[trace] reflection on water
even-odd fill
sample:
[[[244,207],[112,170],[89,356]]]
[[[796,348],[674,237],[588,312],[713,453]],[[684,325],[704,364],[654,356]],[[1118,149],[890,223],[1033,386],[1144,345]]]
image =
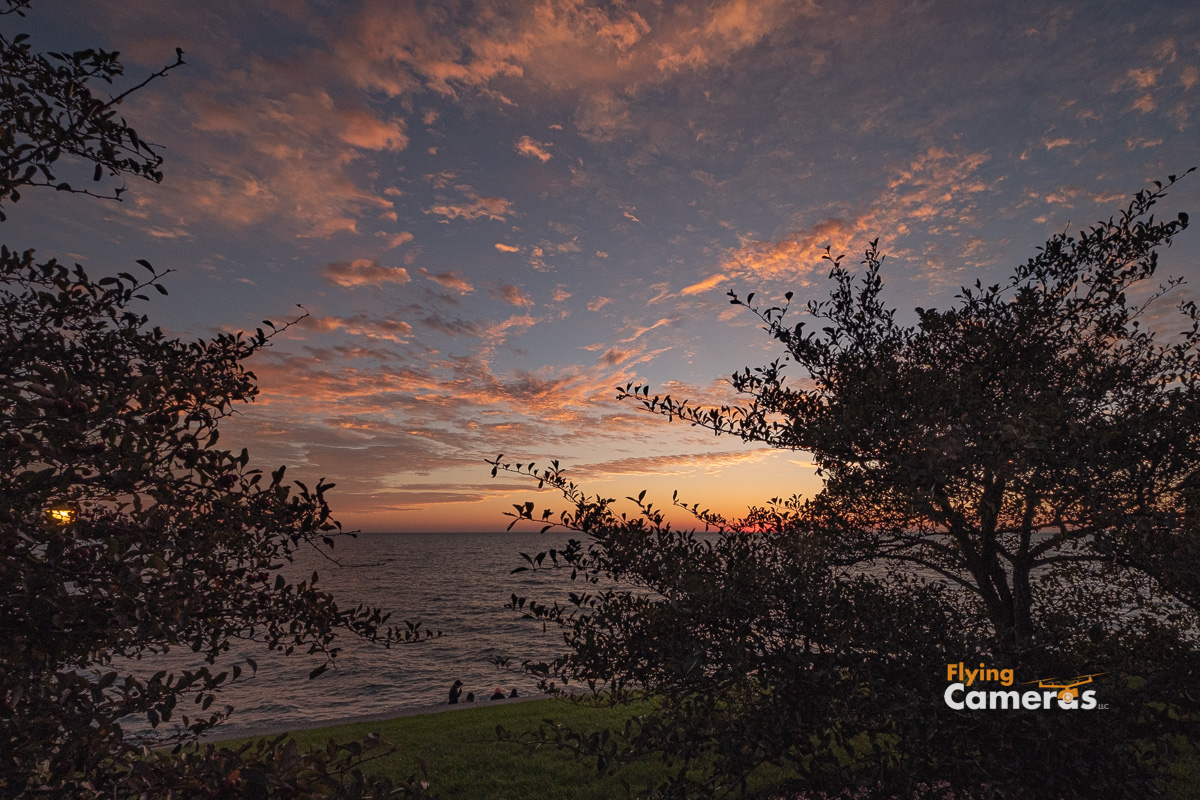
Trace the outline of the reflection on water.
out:
[[[565,544],[566,535],[513,532],[504,534],[360,534],[357,539],[339,538],[334,552],[342,562],[363,565],[339,568],[314,552],[302,552],[287,573],[302,581],[315,569],[320,573],[319,587],[331,592],[345,608],[361,603],[393,612],[393,624],[407,619],[444,634],[441,638],[387,649],[341,636],[336,668],[311,681],[307,674],[321,662],[298,652],[289,658],[256,645],[232,646],[229,664],[249,656],[259,663],[256,677],[239,681],[220,693],[216,707],[226,703],[235,709],[221,733],[268,728],[286,729],[292,726],[446,702],[450,685],[458,678],[478,697],[486,698],[498,687],[525,695],[536,692],[536,682],[518,669],[522,661],[551,659],[563,650],[561,634],[503,608],[513,592],[549,602],[566,594],[553,588],[571,585],[568,573],[509,573],[523,563],[518,552],[533,554]],[[143,659],[136,672],[143,673],[200,666],[194,654],[173,652],[169,655]],[[510,658],[515,671],[500,671],[489,662],[496,655]],[[199,710],[186,700],[176,712],[200,717]],[[144,727],[134,722],[125,726],[133,734]]]

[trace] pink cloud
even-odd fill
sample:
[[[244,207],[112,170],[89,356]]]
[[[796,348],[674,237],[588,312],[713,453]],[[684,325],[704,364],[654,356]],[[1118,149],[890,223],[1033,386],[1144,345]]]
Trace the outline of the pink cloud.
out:
[[[331,285],[351,288],[362,286],[380,287],[389,283],[402,285],[410,282],[411,278],[406,269],[385,266],[374,260],[368,259],[357,259],[352,261],[332,262],[322,267],[319,271],[324,280]]]
[[[510,335],[522,333],[537,324],[541,320],[527,314],[517,314],[489,326],[484,336],[496,342],[504,342]],[[514,305],[523,305],[523,303],[517,303]]]
[[[475,291],[473,285],[464,277],[456,271],[449,271],[435,274],[430,272],[424,268],[420,268],[418,271],[422,276],[432,281],[445,288],[452,289],[464,294]]]
[[[635,355],[637,351],[628,349],[624,350],[614,347],[607,350],[601,357],[601,362],[609,366],[613,366],[628,360],[631,356]]]
[[[490,291],[491,296],[503,300],[510,305],[521,307],[529,307],[534,305],[534,301],[517,287],[512,285],[503,285],[496,289]]]
[[[989,160],[988,153],[952,151],[934,145],[901,167],[893,168],[883,189],[866,205],[836,217],[827,217],[809,227],[797,229],[777,239],[763,240],[751,235],[742,236],[740,246],[728,250],[719,267],[729,278],[764,278],[783,281],[794,286],[805,286],[812,274],[828,269],[822,258],[827,246],[834,255],[863,250],[866,242],[879,237],[883,251],[899,256],[898,242],[917,228],[935,230],[953,239],[977,222],[976,197],[993,187],[978,176],[979,168]],[[954,280],[939,263],[923,255],[922,276],[931,281]],[[963,237],[964,248],[970,237]]]
[[[1042,140],[1046,150],[1052,150],[1060,147],[1069,146],[1076,143],[1073,140],[1067,137],[1059,137],[1052,139],[1047,138]]]
[[[166,206],[182,226],[208,216],[231,226],[288,225],[309,238],[364,231],[363,218],[392,206],[351,167],[369,154],[401,151],[410,145],[408,123],[393,110],[412,106],[419,91],[428,90],[453,99],[471,93],[504,107],[513,103],[503,92],[549,89],[578,97],[574,118],[579,134],[598,142],[628,137],[645,123],[632,116],[628,100],[684,70],[701,71],[726,64],[733,55],[758,45],[765,37],[813,13],[814,4],[772,0],[716,0],[698,11],[677,5],[592,4],[573,0],[482,3],[477,13],[450,20],[440,5],[366,0],[357,13],[322,19],[310,14],[281,14],[281,22],[304,31],[309,42],[281,55],[247,57],[244,51],[227,45],[237,37],[231,26],[209,17],[199,26],[194,9],[139,3],[111,11],[125,29],[136,29],[137,54],[150,60],[154,46],[181,43],[198,58],[220,68],[223,81],[200,84],[181,98],[158,95],[152,116],[179,122],[168,138],[192,160],[173,174],[173,186],[183,188]],[[469,190],[462,198],[440,198],[425,211],[444,220],[509,219],[514,213],[510,200]],[[552,155],[548,144],[525,135],[515,143],[519,152],[544,162]],[[407,112],[427,127],[439,122],[437,112],[426,108]],[[434,188],[452,185],[441,177]]]
[[[1162,73],[1162,68],[1141,68],[1137,69],[1132,69],[1127,72],[1126,76],[1129,81],[1139,88],[1146,89],[1155,86]]]
[[[679,321],[678,317],[660,319],[648,326],[643,326],[632,323],[629,323],[624,330],[632,330],[632,334],[626,338],[621,340],[622,344],[632,342],[649,332],[664,326],[673,325]]]
[[[801,15],[812,16],[816,10],[815,5],[806,3],[797,4],[786,0],[728,0],[717,3],[704,14],[695,16],[695,24],[689,24],[679,29],[673,37],[659,46],[661,54],[655,65],[664,74],[669,75],[685,70],[699,70],[726,63],[733,54],[753,45],[795,16]]]
[[[349,318],[323,317],[306,319],[303,324],[308,329],[324,333],[342,333],[372,339],[379,339],[400,342],[412,335],[413,329],[407,322],[387,319],[377,319],[362,315]]]
[[[1195,65],[1188,65],[1183,68],[1179,81],[1186,91],[1190,90],[1200,82],[1200,72]]]
[[[517,140],[514,145],[514,149],[521,155],[539,160],[540,162],[545,163],[551,160],[552,156],[549,150],[550,144],[541,142],[534,139],[527,135],[524,135]]]
[[[357,230],[363,216],[392,208],[390,202],[352,177],[351,164],[371,153],[404,151],[409,142],[404,119],[374,107],[369,96],[339,91],[337,72],[321,72],[292,54],[273,61],[258,57],[233,64],[231,51],[210,50],[209,38],[202,38],[195,56],[224,67],[222,80],[171,84],[174,94],[152,91],[140,94],[135,100],[160,127],[171,127],[154,135],[172,142],[172,151],[188,155],[186,159],[172,158],[172,191],[153,199],[160,213],[177,217],[185,226],[207,218],[232,227],[267,224],[310,238]],[[197,23],[180,9],[164,9],[158,22],[165,31],[178,30],[184,36]]]
[[[756,45],[772,32],[816,13],[816,4],[774,0],[716,0],[700,12],[676,5],[632,7],[626,4],[591,5],[577,0],[534,0],[530,2],[486,4],[464,24],[448,25],[438,6],[398,5],[382,0],[371,0],[353,24],[332,43],[343,76],[364,90],[394,97],[412,95],[419,86],[451,99],[474,92],[506,106],[514,102],[502,93],[517,80],[575,94],[580,98],[574,121],[581,135],[596,141],[612,141],[636,129],[625,99],[641,86],[662,83],[682,71],[702,71],[727,64],[733,55]],[[545,162],[550,155],[545,146],[531,140],[533,147],[517,150]]]
[[[425,214],[432,214],[443,217],[446,221],[458,219],[472,220],[483,219],[502,221],[513,213],[511,201],[501,197],[479,196],[470,185],[459,185],[455,187],[463,196],[465,200],[457,202],[444,198],[438,203],[425,210]]]
[[[413,234],[408,232],[390,233],[380,231],[375,233],[375,236],[383,239],[388,249],[394,249],[413,240],[414,238]]]

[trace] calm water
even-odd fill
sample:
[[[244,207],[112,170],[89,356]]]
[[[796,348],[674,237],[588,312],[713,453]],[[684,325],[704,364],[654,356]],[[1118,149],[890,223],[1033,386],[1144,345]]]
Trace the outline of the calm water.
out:
[[[339,538],[334,553],[346,563],[364,565],[339,568],[313,553],[297,559],[296,575],[307,576],[316,568],[320,574],[319,586],[332,593],[344,607],[362,603],[393,612],[392,622],[408,619],[442,632],[442,638],[387,649],[342,636],[337,667],[310,681],[307,673],[321,661],[299,653],[288,658],[256,645],[232,650],[234,657],[253,657],[259,666],[257,675],[221,691],[214,709],[226,703],[236,709],[221,729],[223,734],[254,729],[291,727],[444,702],[455,678],[464,681],[464,689],[486,699],[496,687],[526,695],[536,693],[536,682],[519,670],[522,660],[548,660],[564,650],[560,634],[503,607],[513,593],[547,602],[565,597],[564,587],[572,585],[568,573],[509,573],[524,563],[518,552],[536,553],[565,544],[567,535],[516,532],[501,534],[359,534],[358,539]],[[138,671],[195,666],[194,655],[172,653],[169,658],[142,664]],[[489,662],[493,656],[510,657],[514,671],[501,671]],[[126,726],[132,734],[142,727],[135,723]],[[191,716],[190,702],[179,709]]]

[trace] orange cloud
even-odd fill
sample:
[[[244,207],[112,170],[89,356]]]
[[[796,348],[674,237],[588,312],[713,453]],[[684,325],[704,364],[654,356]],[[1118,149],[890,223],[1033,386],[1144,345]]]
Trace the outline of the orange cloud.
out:
[[[258,465],[292,464],[299,478],[324,475],[337,482],[336,506],[353,511],[354,520],[388,519],[393,526],[403,518],[386,512],[452,503],[475,503],[529,487],[487,480],[481,453],[528,453],[536,441],[535,458],[547,458],[585,448],[595,462],[571,475],[606,478],[619,475],[719,473],[731,458],[721,454],[653,455],[654,448],[664,446],[679,451],[679,431],[615,402],[612,387],[634,379],[628,367],[656,355],[637,346],[610,348],[592,364],[497,371],[487,356],[488,346],[461,355],[443,355],[405,343],[409,330],[401,321],[361,316],[308,319],[296,331],[304,343],[303,353],[289,352],[288,343],[261,354],[255,368],[264,395],[229,424],[228,439],[249,445]],[[643,448],[640,460],[601,455],[609,451],[618,454],[635,431]],[[527,315],[517,315],[494,326],[511,334],[538,322]],[[479,516],[479,525],[500,524],[498,510]],[[459,508],[452,517],[461,521],[464,510]]]
[[[1142,68],[1138,69],[1132,69],[1128,71],[1126,76],[1129,81],[1139,88],[1146,89],[1156,85],[1162,72],[1162,68]]]
[[[312,76],[312,66],[296,55],[235,61],[239,48],[216,49],[211,42],[229,40],[218,33],[187,42],[198,26],[194,17],[181,8],[157,8],[131,25],[159,27],[179,33],[190,55],[221,70],[222,80],[190,80],[163,91],[140,92],[134,100],[139,112],[160,121],[158,135],[172,142],[172,152],[186,154],[187,159],[172,158],[171,190],[151,199],[158,213],[177,219],[187,227],[210,219],[231,227],[265,225],[311,238],[358,230],[362,219],[392,205],[373,189],[360,184],[349,166],[370,154],[403,151],[409,144],[405,120],[377,107],[364,94],[342,92],[336,69]]]
[[[770,33],[813,13],[813,4],[773,0],[714,0],[699,10],[683,5],[594,4],[580,0],[488,1],[474,14],[449,20],[439,5],[366,0],[356,14],[321,20],[309,15],[291,15],[286,22],[304,27],[310,42],[285,52],[251,56],[225,43],[237,39],[233,24],[207,20],[199,26],[194,11],[171,5],[131,4],[111,12],[124,28],[132,30],[139,56],[157,64],[152,45],[181,43],[190,54],[220,70],[223,79],[200,84],[181,98],[151,91],[141,97],[151,118],[173,121],[170,139],[190,160],[173,164],[172,193],[147,201],[172,218],[163,230],[185,229],[205,218],[238,227],[271,224],[307,238],[378,232],[363,221],[394,210],[388,198],[401,191],[392,185],[373,186],[362,178],[362,162],[373,154],[397,152],[410,146],[408,123],[393,110],[412,107],[415,123],[437,126],[439,114],[414,98],[423,90],[454,99],[470,93],[504,107],[515,103],[504,92],[549,90],[578,98],[574,118],[579,135],[598,142],[628,137],[646,124],[630,111],[630,99],[686,70],[701,71],[728,63],[732,56],[756,46]],[[443,220],[505,220],[515,214],[510,200],[469,190],[462,198],[438,198],[425,211]],[[517,139],[517,151],[544,162],[552,155],[548,144],[527,136]],[[434,182],[435,189],[451,185],[443,172]],[[385,239],[401,244],[396,233],[387,232]]]
[[[399,342],[412,335],[413,329],[407,322],[387,319],[375,319],[362,314],[349,318],[329,317],[309,318],[304,321],[305,328],[325,333],[335,332],[364,337],[368,339],[380,339]]]
[[[666,76],[685,70],[698,70],[727,63],[733,53],[752,46],[765,36],[797,15],[815,15],[815,4],[789,2],[785,0],[729,0],[717,3],[704,14],[695,16],[698,24],[681,28],[672,39],[660,45],[661,54],[655,65]]]
[[[340,140],[347,144],[357,148],[380,151],[398,151],[407,147],[409,140],[406,133],[404,120],[396,118],[380,118],[364,107],[344,109],[340,114],[342,126],[338,133]],[[334,107],[326,94],[322,99],[323,110],[327,113]]]
[[[768,241],[746,238],[740,247],[731,251],[721,266],[725,270],[739,276],[783,278],[803,284],[820,262],[826,246],[830,245],[836,252],[844,252],[849,249],[858,233],[856,228],[840,218],[825,219],[808,229],[799,229],[778,240]]]
[[[484,336],[495,346],[503,343],[508,340],[511,336],[520,335],[530,328],[539,323],[541,320],[528,314],[517,314],[499,322],[494,323],[487,327]]]
[[[636,355],[636,351],[632,350],[624,350],[614,347],[607,350],[600,358],[601,362],[609,366],[614,366],[628,360],[631,356]]]
[[[350,288],[362,286],[381,287],[385,284],[390,283],[403,285],[410,282],[411,278],[405,268],[386,267],[373,259],[358,259],[348,262],[332,262],[318,270],[327,284]]]
[[[425,214],[432,214],[443,217],[446,221],[457,219],[474,220],[484,218],[497,221],[503,221],[513,213],[511,202],[504,198],[478,195],[470,185],[459,185],[454,187],[465,197],[465,202],[456,202],[445,199],[425,210]]]
[[[475,291],[473,285],[464,277],[456,271],[449,271],[435,274],[430,272],[424,268],[420,268],[418,271],[422,276],[432,281],[445,288],[452,289],[464,294]]]
[[[650,476],[687,474],[699,469],[709,474],[717,474],[726,468],[760,461],[772,455],[773,451],[767,449],[743,450],[734,451],[674,454],[655,456],[638,456],[591,464],[572,469],[572,473],[591,478],[622,474]]]
[[[532,139],[529,135],[524,135],[517,140],[514,145],[516,152],[524,156],[537,159],[543,163],[550,161],[552,156],[548,148],[552,145]]]
[[[676,317],[660,319],[648,326],[640,326],[633,324],[628,324],[624,330],[632,330],[633,332],[629,337],[621,340],[622,343],[628,343],[636,340],[646,333],[664,326],[672,325],[678,322],[680,318]]]
[[[1059,137],[1052,139],[1043,139],[1043,143],[1047,151],[1060,147],[1068,146],[1074,144],[1073,140],[1067,137]]]
[[[388,233],[380,231],[375,234],[376,237],[382,238],[389,249],[394,249],[413,240],[414,238],[413,234],[408,232]],[[392,217],[396,216],[393,213]]]
[[[827,262],[821,261],[827,245],[834,255],[863,250],[866,242],[879,237],[882,251],[895,255],[904,255],[897,242],[921,226],[952,238],[963,235],[963,247],[968,246],[970,228],[977,222],[976,197],[993,186],[978,177],[979,168],[990,159],[987,153],[954,152],[934,145],[904,166],[892,169],[885,187],[866,206],[841,216],[825,218],[809,228],[801,228],[775,240],[763,240],[743,235],[739,247],[728,250],[720,265],[722,272],[732,278],[765,278],[805,287],[812,273],[827,270]],[[922,254],[925,263],[916,262],[924,279],[934,282],[954,279],[944,273],[942,265]]]
[[[501,243],[497,243],[493,246],[498,250],[507,253],[514,253],[519,252],[520,248],[518,247],[505,244]]]
[[[451,99],[475,92],[503,105],[514,104],[498,86],[520,81],[572,93],[579,98],[574,122],[581,136],[596,141],[608,141],[628,135],[639,126],[629,112],[627,98],[644,86],[664,83],[682,71],[702,71],[727,64],[734,55],[757,45],[769,34],[817,13],[815,3],[784,0],[716,0],[700,10],[677,4],[633,8],[625,3],[595,5],[578,0],[533,0],[529,2],[484,4],[465,24],[447,25],[443,10],[433,5],[399,5],[383,0],[369,0],[355,24],[331,44],[341,74],[363,90],[395,97],[413,94],[419,86]],[[543,144],[531,141],[532,147],[517,151],[546,162],[550,154]]]
[[[576,237],[568,241],[556,243],[545,241],[541,242],[539,249],[546,253],[553,254],[561,254],[575,252],[581,252],[581,248],[578,243],[578,238]]]
[[[728,279],[727,276],[718,273],[707,278],[701,281],[683,288],[680,293],[685,296],[701,293],[713,288]]]
[[[649,291],[654,293],[646,300],[646,305],[652,305],[662,301],[672,296],[670,289],[670,285],[667,281],[653,284],[648,287]]]
[[[1200,82],[1200,72],[1195,65],[1188,65],[1183,68],[1179,81],[1186,91],[1190,90]]]
[[[431,184],[434,189],[443,189],[453,185],[458,176],[456,172],[449,170],[426,175],[425,180]]]
[[[521,291],[518,287],[511,285],[503,285],[495,290],[489,290],[489,294],[494,297],[514,306],[523,307],[533,306],[534,302],[529,296]]]

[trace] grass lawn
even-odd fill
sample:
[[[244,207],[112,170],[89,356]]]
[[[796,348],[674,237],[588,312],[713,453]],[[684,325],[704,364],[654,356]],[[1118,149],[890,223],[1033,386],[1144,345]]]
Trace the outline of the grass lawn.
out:
[[[622,767],[601,778],[591,762],[577,759],[571,752],[547,748],[534,751],[521,745],[498,741],[497,725],[514,734],[535,730],[547,718],[582,732],[624,728],[625,721],[637,709],[597,707],[563,700],[547,699],[500,705],[483,705],[459,710],[300,731],[291,734],[302,750],[323,748],[330,738],[340,742],[360,740],[374,732],[396,747],[395,753],[364,765],[367,773],[388,775],[400,782],[413,775],[430,782],[432,791],[446,800],[608,800],[634,795],[650,782],[658,782],[669,776],[669,770],[657,757]],[[1200,798],[1200,754],[1194,742],[1183,743],[1185,754],[1173,766],[1168,797]],[[771,797],[789,776],[782,770],[766,764],[752,779],[748,797]]]
[[[535,731],[545,718],[568,724],[577,731],[595,731],[604,728],[621,729],[634,711],[628,708],[598,708],[560,700],[548,699],[492,706],[484,704],[474,708],[295,732],[293,736],[303,751],[324,746],[330,738],[340,741],[359,740],[374,732],[398,748],[395,754],[369,763],[363,771],[402,780],[413,774],[428,781],[440,798],[480,800],[607,800],[625,797],[627,783],[635,794],[650,781],[659,781],[670,773],[660,759],[645,760],[600,778],[591,762],[580,761],[571,753],[550,748],[531,751],[524,746],[498,741],[496,729],[499,724],[512,733]],[[756,789],[764,790],[777,782],[765,776]]]

